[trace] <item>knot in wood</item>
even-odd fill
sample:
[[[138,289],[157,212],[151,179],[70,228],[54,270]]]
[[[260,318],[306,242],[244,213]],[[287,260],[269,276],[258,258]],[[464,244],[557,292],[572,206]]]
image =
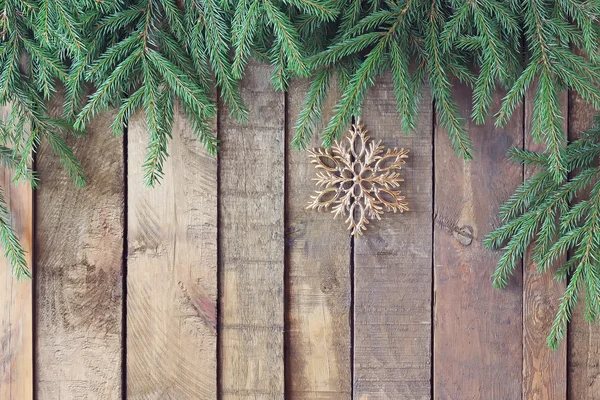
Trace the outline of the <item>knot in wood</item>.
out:
[[[454,230],[453,235],[463,246],[468,246],[472,243],[473,237],[473,229],[470,225],[465,225]]]

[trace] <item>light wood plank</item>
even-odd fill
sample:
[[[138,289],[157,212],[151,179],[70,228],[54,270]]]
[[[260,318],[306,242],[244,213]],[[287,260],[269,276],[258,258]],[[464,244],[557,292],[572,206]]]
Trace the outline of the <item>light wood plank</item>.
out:
[[[13,400],[29,400],[33,398],[33,345],[32,316],[33,312],[32,295],[32,281],[28,279],[18,281],[12,274],[12,268],[4,257],[0,257],[0,331],[0,399]],[[5,168],[0,168],[0,180],[4,198],[11,212],[10,220],[22,246],[27,253],[26,260],[30,270],[33,268],[32,257],[33,212],[31,187],[26,183],[11,184],[13,173]],[[0,117],[4,120],[9,109],[3,107],[0,111]]]
[[[586,321],[584,315],[584,298],[580,295],[579,303],[572,316],[567,338],[568,342],[568,398],[574,400],[600,400],[600,326],[596,324],[591,324]],[[575,93],[571,93],[569,103],[569,140],[575,140],[581,132],[590,128],[597,112]]]
[[[128,127],[128,243],[127,278],[127,399],[216,399],[216,352],[217,242],[217,159],[206,153],[180,108],[176,105],[172,139],[169,143],[169,157],[164,166],[164,179],[156,188],[149,188],[144,186],[142,165],[149,136],[142,113],[135,114]]]
[[[222,115],[219,127],[222,149],[220,156],[220,314],[221,394],[223,400],[236,399],[284,399],[284,188],[285,164],[284,94],[273,91],[270,80],[270,66],[262,64],[250,64],[240,91],[251,113],[247,123],[240,123],[233,117]]]
[[[531,259],[526,253],[523,272],[523,399],[565,399],[567,387],[566,376],[567,371],[566,358],[566,340],[562,342],[560,348],[554,351],[548,348],[546,339],[551,329],[559,304],[560,297],[564,294],[566,283],[555,280],[551,272],[540,274],[535,263]],[[544,151],[545,145],[534,143],[530,134],[531,118],[534,101],[534,92],[526,92],[525,105],[525,129],[524,136],[525,148],[537,151]],[[562,92],[560,99],[564,118],[563,127],[566,133],[567,125],[567,92]],[[524,180],[532,177],[537,171],[531,167],[525,167]],[[565,261],[564,257],[561,262]]]
[[[434,399],[520,399],[522,392],[522,272],[518,267],[507,289],[501,291],[493,288],[490,277],[501,253],[487,250],[482,244],[483,237],[500,223],[497,212],[500,204],[511,195],[522,180],[522,167],[508,161],[506,153],[509,148],[522,146],[523,131],[522,108],[518,107],[506,128],[495,128],[491,119],[484,126],[468,121],[467,128],[475,149],[473,162],[465,162],[457,158],[451,146],[447,132],[437,124],[435,130],[435,209],[434,246],[435,310],[434,367]],[[471,93],[467,88],[457,85],[455,92],[461,114],[468,117],[471,113]],[[495,93],[491,109],[497,109],[503,94]]]
[[[113,116],[109,114],[101,114],[88,125],[87,136],[80,139],[69,137],[67,141],[83,165],[89,184],[83,189],[76,188],[47,144],[40,148],[37,165],[41,183],[37,192],[36,233],[37,300],[37,378],[38,398],[42,400],[121,399],[122,272],[124,204],[123,165],[123,138],[112,136],[110,128]]]
[[[307,81],[301,80],[292,82],[288,96],[287,131],[287,163],[286,186],[287,193],[286,236],[289,300],[287,314],[288,325],[285,329],[288,333],[286,371],[288,377],[287,399],[297,399],[342,400],[351,398],[352,385],[351,380],[350,319],[351,291],[350,270],[351,240],[348,232],[341,221],[333,221],[330,212],[320,213],[306,209],[311,196],[317,188],[313,180],[316,176],[316,170],[310,162],[307,152],[293,149],[291,143],[294,133],[293,126],[302,107],[304,96],[309,86]],[[335,80],[331,85],[330,94],[324,111],[324,120],[327,120],[338,97]],[[309,147],[319,147],[321,138],[313,137]]]
[[[405,180],[402,190],[409,204],[410,211],[400,214],[386,214],[381,221],[375,221],[369,225],[364,236],[355,238],[354,253],[354,397],[361,400],[390,399],[430,399],[431,359],[432,246],[432,104],[429,90],[424,88],[417,133],[404,137],[397,114],[391,75],[385,74],[368,93],[363,110],[362,120],[372,137],[388,147],[404,147],[410,149],[409,157],[402,174]]]

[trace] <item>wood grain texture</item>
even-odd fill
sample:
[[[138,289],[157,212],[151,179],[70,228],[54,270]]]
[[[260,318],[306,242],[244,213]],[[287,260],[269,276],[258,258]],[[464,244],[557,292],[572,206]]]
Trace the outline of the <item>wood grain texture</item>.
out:
[[[548,348],[546,339],[551,329],[560,302],[560,298],[564,293],[566,287],[565,283],[555,280],[551,271],[540,274],[535,263],[531,259],[530,254],[526,253],[523,268],[523,399],[533,400],[550,399],[565,399],[567,388],[566,375],[567,371],[566,348],[566,340],[562,342],[559,348],[553,351]],[[544,151],[545,145],[534,142],[530,133],[531,121],[534,99],[534,92],[526,92],[525,101],[525,122],[524,145],[527,150]],[[563,130],[567,131],[568,103],[567,92],[562,92],[560,98],[563,118]],[[525,167],[524,174],[524,179],[530,179],[537,171],[532,167]],[[559,262],[565,262],[564,258]]]
[[[600,400],[600,326],[596,324],[591,324],[586,321],[584,315],[584,299],[581,295],[578,304],[572,316],[567,338],[568,342],[568,398],[574,400]],[[575,140],[581,132],[591,127],[593,119],[597,112],[575,93],[571,93],[569,103],[569,140]]]
[[[390,399],[429,399],[431,392],[430,384],[431,374],[432,201],[432,103],[428,88],[424,88],[417,133],[404,137],[397,114],[392,82],[389,74],[385,74],[368,93],[363,110],[362,120],[370,136],[389,148],[402,147],[411,149],[406,166],[401,173],[405,180],[401,190],[407,198],[409,211],[402,214],[386,213],[381,221],[372,221],[363,237],[355,237],[354,255],[354,398],[361,400]]]
[[[222,149],[220,156],[220,315],[221,395],[223,400],[236,399],[284,399],[284,209],[285,129],[284,94],[273,90],[270,81],[270,66],[263,64],[250,64],[241,88],[242,95],[251,113],[247,123],[240,123],[223,111],[219,126]]]
[[[313,180],[316,176],[316,170],[310,162],[307,152],[293,149],[291,143],[294,133],[293,125],[300,111],[308,85],[308,81],[296,81],[291,84],[288,96],[287,133],[287,163],[286,186],[287,196],[286,237],[288,280],[287,339],[286,373],[288,377],[287,399],[299,399],[342,400],[351,398],[352,385],[351,380],[350,319],[351,291],[350,273],[351,239],[343,221],[334,221],[330,212],[320,213],[307,209],[310,197],[317,188]],[[335,88],[336,83],[332,82],[331,93],[325,107],[324,120],[327,120],[338,97]],[[313,136],[309,147],[320,147],[320,138]]]
[[[122,274],[123,232],[124,227],[123,138],[111,136],[110,126],[113,116],[107,113],[97,117],[88,125],[87,136],[80,138],[69,137],[67,141],[84,167],[89,184],[83,189],[76,188],[49,147],[44,143],[39,151],[37,164],[41,183],[37,193],[36,234],[37,300],[37,387],[39,400],[121,399]]]
[[[144,187],[142,165],[149,136],[142,113],[135,114],[128,127],[128,242],[127,273],[127,398],[131,400],[142,399],[216,399],[216,341],[217,255],[217,160],[206,152],[177,104],[173,129],[173,138],[169,144],[169,157],[164,166],[165,178],[156,188]]]
[[[33,316],[32,281],[28,279],[17,280],[13,275],[11,266],[4,257],[0,257],[0,399],[7,400],[31,400],[33,396],[33,329],[32,324]],[[4,198],[11,212],[10,220],[22,246],[27,253],[26,258],[29,268],[33,268],[32,258],[33,242],[33,220],[32,191],[30,186],[26,183],[10,184],[13,176],[11,171],[5,168],[0,168],[0,183]],[[4,121],[7,112],[7,108],[1,108],[0,117]]]
[[[457,158],[452,149],[448,135],[438,124],[435,129],[435,216],[434,239],[435,309],[434,344],[434,399],[521,399],[522,390],[522,270],[518,268],[506,289],[500,291],[493,288],[490,277],[501,253],[487,250],[482,245],[482,237],[500,224],[497,212],[500,204],[511,195],[522,180],[522,167],[507,160],[506,150],[514,146],[521,147],[523,135],[523,111],[520,107],[515,110],[512,120],[503,128],[495,128],[491,119],[484,126],[469,122],[467,128],[475,149],[473,162],[465,162]],[[455,93],[461,115],[470,116],[471,92],[462,86],[456,86]],[[491,109],[496,109],[502,97],[501,93],[495,93]]]

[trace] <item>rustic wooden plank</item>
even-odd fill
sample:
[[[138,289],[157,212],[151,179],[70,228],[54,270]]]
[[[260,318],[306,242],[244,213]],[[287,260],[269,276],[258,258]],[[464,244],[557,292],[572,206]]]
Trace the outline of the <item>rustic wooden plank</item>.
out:
[[[144,186],[142,165],[149,136],[142,113],[135,114],[128,127],[128,245],[127,278],[127,399],[216,399],[216,360],[217,238],[217,159],[208,154],[194,134],[180,107],[176,105],[173,129],[173,138],[169,144],[169,157],[164,166],[165,177],[158,187],[150,188]]]
[[[369,225],[364,236],[355,238],[354,253],[354,393],[355,399],[430,399],[431,359],[432,248],[432,104],[429,90],[424,88],[417,133],[409,136],[403,136],[396,110],[392,81],[389,74],[385,74],[368,93],[363,110],[362,120],[372,137],[388,147],[404,147],[410,149],[409,157],[403,175],[405,180],[402,190],[409,204],[410,211],[400,214],[386,214],[381,221],[375,221]]]
[[[569,327],[567,339],[568,356],[568,398],[574,400],[600,400],[600,327],[596,324],[590,324],[585,321],[582,295],[573,315]],[[571,93],[569,101],[569,140],[575,140],[581,132],[591,127],[593,119],[597,112],[575,93]]]
[[[522,167],[508,161],[506,151],[513,146],[522,146],[523,130],[522,108],[518,107],[506,128],[495,128],[491,119],[484,125],[477,125],[470,121],[467,127],[475,149],[475,160],[465,163],[454,155],[447,133],[437,124],[435,131],[435,212],[434,243],[435,310],[434,343],[434,397],[444,399],[520,399],[522,392],[522,284],[521,269],[517,270],[508,287],[501,291],[493,289],[490,276],[501,253],[484,249],[482,242],[484,235],[500,224],[497,211],[500,204],[511,195],[522,180]],[[471,92],[463,86],[457,86],[455,93],[461,114],[468,117],[471,113]],[[495,93],[491,109],[496,109],[503,94]]]
[[[13,400],[29,400],[33,398],[33,329],[32,324],[33,316],[32,281],[28,279],[18,281],[12,274],[12,268],[4,257],[0,257],[0,324],[0,399]],[[26,260],[30,268],[32,268],[32,253],[33,215],[31,187],[26,183],[10,184],[13,174],[5,168],[0,168],[0,180],[4,198],[11,212],[11,223],[19,239],[22,246],[27,253]],[[8,109],[3,107],[0,111],[0,119],[5,120]]]
[[[288,278],[287,285],[288,298],[287,321],[286,372],[288,379],[287,397],[291,399],[331,399],[339,400],[350,399],[352,390],[351,375],[350,322],[351,288],[350,274],[351,242],[349,234],[340,221],[332,221],[331,213],[320,213],[306,209],[311,195],[316,189],[314,180],[316,172],[308,157],[308,152],[292,149],[291,142],[294,134],[293,125],[300,111],[308,85],[306,81],[296,81],[291,84],[288,96],[287,125],[287,161],[286,188],[287,193],[286,236]],[[331,93],[325,107],[324,120],[327,120],[338,97],[335,87],[336,83],[332,82]],[[309,147],[320,147],[320,138],[314,136]]]
[[[45,400],[86,399],[121,399],[122,275],[123,235],[124,223],[123,138],[111,136],[110,127],[113,116],[107,113],[97,117],[88,126],[86,138],[68,137],[67,142],[83,165],[89,183],[83,190],[75,187],[48,145],[42,144],[37,161],[41,184],[37,192],[36,239],[37,295],[37,378],[38,398]]]
[[[546,340],[551,328],[558,308],[560,298],[564,293],[566,284],[553,279],[552,273],[539,273],[536,265],[526,253],[523,269],[523,399],[565,399],[567,387],[566,380],[567,367],[566,362],[566,340],[561,344],[560,348],[554,351],[548,348]],[[525,127],[524,138],[525,148],[541,152],[545,147],[542,143],[535,143],[530,135],[531,119],[534,101],[534,92],[526,92],[525,101]],[[568,98],[567,92],[562,92],[560,102],[564,118],[563,125],[565,132],[567,128]],[[524,174],[524,180],[532,177],[536,171],[533,167],[525,167]]]
[[[219,133],[223,143],[220,155],[220,263],[220,333],[221,391],[222,399],[284,399],[284,393],[284,219],[285,131],[284,93],[275,92],[271,86],[269,65],[250,64],[240,91],[250,111],[249,120],[243,124],[225,113],[220,120]]]

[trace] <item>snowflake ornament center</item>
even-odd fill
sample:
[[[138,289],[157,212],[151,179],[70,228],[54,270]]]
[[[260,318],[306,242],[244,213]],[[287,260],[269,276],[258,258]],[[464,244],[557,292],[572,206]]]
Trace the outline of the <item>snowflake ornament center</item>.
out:
[[[320,148],[309,151],[309,156],[317,171],[316,183],[319,188],[307,208],[319,211],[330,209],[336,219],[339,215],[345,218],[352,235],[362,234],[371,219],[379,219],[384,212],[403,212],[408,210],[407,203],[398,189],[403,181],[399,172],[408,157],[409,149],[387,149],[381,145],[381,141],[375,142],[367,135],[367,131],[358,119],[342,143],[335,142],[331,150]]]

